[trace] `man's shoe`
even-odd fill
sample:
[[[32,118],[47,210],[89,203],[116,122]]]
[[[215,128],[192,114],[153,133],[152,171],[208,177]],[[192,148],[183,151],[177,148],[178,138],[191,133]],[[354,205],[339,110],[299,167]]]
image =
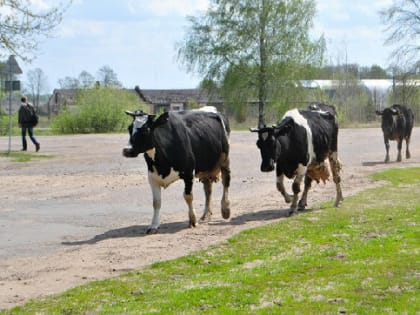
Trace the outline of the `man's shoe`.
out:
[[[36,145],[36,151],[37,153],[40,149],[40,145],[38,142]]]

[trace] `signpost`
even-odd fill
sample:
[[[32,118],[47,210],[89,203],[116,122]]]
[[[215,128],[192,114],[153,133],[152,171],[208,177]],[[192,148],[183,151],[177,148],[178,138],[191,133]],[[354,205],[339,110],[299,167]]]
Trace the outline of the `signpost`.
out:
[[[7,65],[8,81],[5,81],[5,90],[9,92],[9,133],[8,150],[8,154],[10,154],[11,150],[12,123],[12,91],[19,91],[20,89],[20,81],[13,81],[13,75],[22,74],[22,71],[17,62],[14,55],[10,55],[8,60],[6,64]]]

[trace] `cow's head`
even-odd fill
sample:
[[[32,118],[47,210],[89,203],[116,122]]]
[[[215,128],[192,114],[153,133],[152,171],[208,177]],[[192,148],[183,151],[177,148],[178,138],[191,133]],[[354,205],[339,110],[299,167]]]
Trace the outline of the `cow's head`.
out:
[[[126,114],[133,117],[133,122],[129,125],[128,129],[130,138],[129,139],[129,144],[123,150],[123,156],[128,157],[137,157],[141,153],[143,153],[153,148],[153,143],[152,134],[154,122],[155,115],[149,115],[142,111],[138,110],[134,112],[126,111]]]
[[[386,108],[382,111],[376,110],[376,114],[380,116],[381,116],[381,126],[383,131],[385,132],[392,133],[395,127],[398,116],[401,114],[398,108],[392,107],[388,107],[390,108]]]
[[[281,149],[277,140],[278,136],[286,135],[289,131],[291,127],[291,123],[293,122],[292,118],[286,117],[276,126],[269,127],[265,126],[261,128],[250,128],[250,132],[257,132],[258,134],[257,146],[260,150],[262,161],[260,168],[262,172],[269,172],[274,170],[277,157],[278,153]]]

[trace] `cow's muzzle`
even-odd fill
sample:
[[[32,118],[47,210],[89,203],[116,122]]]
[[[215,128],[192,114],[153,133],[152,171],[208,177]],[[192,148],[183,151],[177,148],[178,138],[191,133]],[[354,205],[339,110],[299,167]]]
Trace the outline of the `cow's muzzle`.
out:
[[[260,168],[262,172],[270,172],[274,170],[275,168],[274,163],[275,162],[271,161],[268,163],[263,163],[261,164],[261,168]]]
[[[137,157],[139,155],[137,154],[136,154],[132,147],[125,147],[122,152],[123,156],[129,158]]]

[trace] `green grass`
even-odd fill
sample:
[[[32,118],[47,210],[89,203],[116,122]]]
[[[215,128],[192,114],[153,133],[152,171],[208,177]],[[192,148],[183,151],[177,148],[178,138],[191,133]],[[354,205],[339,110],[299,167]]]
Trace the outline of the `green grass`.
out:
[[[142,270],[75,288],[62,294],[32,301],[2,314],[340,314],[420,314],[420,168],[390,170],[373,176],[378,179],[390,181],[382,187],[369,190],[355,196],[347,198],[341,208],[334,209],[331,202],[321,204],[321,210],[306,212],[266,226],[242,232],[219,245],[175,260],[156,263]]]
[[[0,158],[9,158],[14,162],[29,162],[34,159],[49,159],[55,157],[52,155],[48,155],[36,153],[32,153],[25,151],[27,152],[20,152],[0,153]]]

